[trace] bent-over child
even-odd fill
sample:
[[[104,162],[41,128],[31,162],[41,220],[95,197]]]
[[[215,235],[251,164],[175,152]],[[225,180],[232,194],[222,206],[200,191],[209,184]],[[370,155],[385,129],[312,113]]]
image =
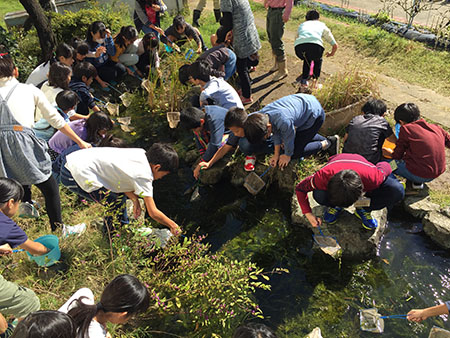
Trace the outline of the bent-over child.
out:
[[[100,108],[96,104],[94,98],[90,92],[90,86],[97,75],[96,68],[91,64],[87,62],[81,62],[76,64],[73,70],[73,75],[69,85],[70,89],[74,91],[79,97],[79,102],[76,109],[76,113],[84,116],[89,115],[89,108],[94,112],[99,112]]]
[[[199,30],[187,23],[182,15],[177,15],[173,20],[173,24],[165,30],[165,35],[168,40],[169,45],[175,44],[182,45],[189,40],[194,40],[197,45],[196,53],[201,54],[202,50],[206,50],[207,49]],[[162,39],[163,43],[165,41]]]

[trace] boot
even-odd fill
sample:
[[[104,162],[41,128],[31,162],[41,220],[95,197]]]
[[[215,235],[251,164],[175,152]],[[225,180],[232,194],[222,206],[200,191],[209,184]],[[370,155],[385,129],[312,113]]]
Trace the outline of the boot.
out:
[[[276,55],[272,53],[272,57],[274,64],[274,66],[268,71],[271,72],[275,72],[279,70],[279,66],[276,58]]]
[[[288,73],[286,61],[285,59],[284,61],[278,62],[278,71],[273,78],[272,81],[276,82],[281,80],[286,77],[287,77]]]
[[[220,9],[214,9],[214,13],[216,21],[217,22],[219,22],[221,18],[221,13]]]
[[[198,20],[200,19],[201,11],[197,10],[194,10],[193,13],[193,26],[198,27],[200,26]]]

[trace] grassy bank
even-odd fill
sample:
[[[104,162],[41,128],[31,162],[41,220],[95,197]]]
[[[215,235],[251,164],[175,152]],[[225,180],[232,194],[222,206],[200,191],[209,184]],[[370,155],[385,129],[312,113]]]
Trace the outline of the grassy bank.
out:
[[[4,21],[4,17],[6,13],[23,10],[23,6],[21,4],[18,0],[2,0],[0,3],[0,25],[4,27],[6,27],[6,25]]]

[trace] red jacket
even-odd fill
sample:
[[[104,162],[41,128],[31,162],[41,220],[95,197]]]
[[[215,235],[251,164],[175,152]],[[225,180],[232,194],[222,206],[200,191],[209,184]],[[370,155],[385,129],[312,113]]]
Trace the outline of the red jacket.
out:
[[[450,148],[450,135],[440,127],[436,125],[428,123],[425,120],[421,119],[404,125],[400,128],[399,136],[392,158],[405,161],[406,167],[412,174],[424,178],[436,178],[446,170],[445,147]]]

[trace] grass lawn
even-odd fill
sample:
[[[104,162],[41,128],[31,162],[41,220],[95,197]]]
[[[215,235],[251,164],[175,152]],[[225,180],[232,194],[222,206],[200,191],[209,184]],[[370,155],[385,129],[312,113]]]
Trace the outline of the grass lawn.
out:
[[[22,10],[23,10],[23,6],[21,4],[18,0],[4,0],[0,1],[0,25],[4,27],[6,27],[6,25],[4,21],[4,17],[6,13]]]

